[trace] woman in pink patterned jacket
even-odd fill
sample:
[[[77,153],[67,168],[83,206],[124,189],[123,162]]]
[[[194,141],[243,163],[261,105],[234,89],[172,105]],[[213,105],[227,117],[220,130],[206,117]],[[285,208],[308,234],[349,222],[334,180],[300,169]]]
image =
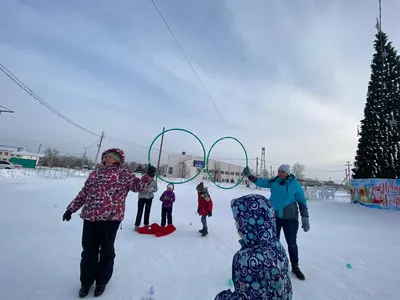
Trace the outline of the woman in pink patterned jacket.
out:
[[[108,282],[112,278],[115,254],[114,244],[117,231],[120,224],[124,218],[126,197],[130,191],[135,192],[139,192],[146,188],[155,176],[155,167],[149,166],[147,173],[140,178],[136,177],[133,173],[122,167],[125,159],[123,150],[113,148],[105,151],[102,155],[102,168],[94,170],[89,176],[80,192],[67,208],[63,216],[63,220],[69,221],[72,214],[82,208],[81,217],[84,221],[82,237],[82,243],[83,251],[81,256],[80,273],[81,288],[78,295],[83,298],[88,295],[90,287],[96,282],[95,296],[102,295]]]

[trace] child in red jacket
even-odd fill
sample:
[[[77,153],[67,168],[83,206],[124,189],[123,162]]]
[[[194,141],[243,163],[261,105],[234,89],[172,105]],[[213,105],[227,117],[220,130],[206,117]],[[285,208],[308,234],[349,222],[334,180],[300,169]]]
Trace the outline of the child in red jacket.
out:
[[[196,189],[198,193],[198,208],[197,213],[201,216],[201,220],[203,227],[203,229],[199,230],[203,237],[207,236],[208,232],[207,220],[207,216],[210,217],[212,216],[213,203],[208,191],[204,186],[203,182],[201,182],[196,188]]]

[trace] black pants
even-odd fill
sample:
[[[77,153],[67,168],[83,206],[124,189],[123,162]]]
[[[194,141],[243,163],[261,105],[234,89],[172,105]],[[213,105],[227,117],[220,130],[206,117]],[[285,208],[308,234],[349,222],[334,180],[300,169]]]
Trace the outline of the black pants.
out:
[[[114,244],[120,221],[101,221],[91,222],[84,219],[82,238],[82,244],[83,250],[81,255],[80,272],[80,279],[82,286],[91,286],[96,281],[96,285],[106,285],[111,279],[113,272],[115,253]]]
[[[203,226],[203,230],[208,231],[207,216],[201,216],[201,222]]]
[[[140,226],[143,213],[143,209],[144,211],[144,226],[148,226],[149,224],[150,213],[153,199],[149,199],[141,198],[140,200],[139,198],[138,205],[137,215],[136,217],[135,226]]]
[[[168,220],[168,226],[169,224],[173,224],[172,221],[172,207],[168,208],[164,208],[163,206],[161,216],[161,226],[165,226],[166,224],[166,220]]]
[[[292,264],[294,263],[298,263],[299,259],[298,255],[297,236],[298,231],[299,227],[299,222],[297,219],[293,220],[289,219],[282,219],[277,217],[276,220],[276,224],[278,240],[280,237],[281,229],[284,229],[283,230],[288,247],[289,257]]]

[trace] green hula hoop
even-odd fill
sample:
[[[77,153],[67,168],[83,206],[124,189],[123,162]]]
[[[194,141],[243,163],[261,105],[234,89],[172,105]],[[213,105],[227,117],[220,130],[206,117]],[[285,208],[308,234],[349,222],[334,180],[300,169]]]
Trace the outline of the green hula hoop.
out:
[[[168,132],[173,131],[180,131],[185,132],[193,136],[197,139],[201,146],[203,151],[203,161],[206,162],[206,151],[204,146],[202,142],[195,134],[188,130],[180,128],[171,128],[173,129],[169,129],[165,130],[156,136],[152,142],[149,148],[148,153],[148,162],[150,166],[151,164],[151,151],[154,144],[157,139],[162,135]],[[155,175],[156,177],[162,181],[163,181],[170,184],[183,184],[193,180],[194,179],[201,173],[202,169],[201,167],[200,170],[191,178],[187,180],[180,182],[173,182],[166,180],[158,175],[156,171]]]
[[[237,139],[233,137],[227,136],[228,137],[223,137],[219,139],[213,144],[208,152],[207,157],[207,159],[206,170],[211,181],[214,184],[219,188],[227,190],[232,189],[238,186],[243,181],[245,176],[243,175],[241,179],[239,179],[237,183],[234,186],[230,187],[224,187],[219,185],[214,181],[213,180],[209,170],[209,160],[210,154],[214,146],[221,141],[225,139],[230,139],[234,140],[240,144],[245,154],[246,164],[246,168],[248,165],[248,157],[247,152],[243,144]]]

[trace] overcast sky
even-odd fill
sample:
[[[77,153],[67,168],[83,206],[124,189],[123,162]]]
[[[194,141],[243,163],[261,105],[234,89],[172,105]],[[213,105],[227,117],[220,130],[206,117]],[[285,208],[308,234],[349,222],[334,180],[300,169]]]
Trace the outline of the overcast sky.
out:
[[[99,134],[103,131],[111,138],[105,139],[104,148],[115,146],[125,150],[129,160],[146,161],[147,148],[163,126],[184,128],[198,135],[207,151],[218,138],[235,135],[246,147],[251,166],[265,145],[267,153],[267,167],[297,161],[306,164],[306,174],[313,177],[343,179],[346,160],[354,160],[357,143],[356,128],[363,115],[378,12],[378,0],[297,1],[231,0],[157,0],[160,9],[218,108],[218,112],[198,81],[150,0],[94,1],[32,1],[0,0],[0,61],[31,89],[51,105],[78,124]],[[0,144],[23,146],[35,152],[40,143],[73,154],[82,154],[84,147],[89,147],[88,154],[93,158],[98,138],[71,125],[37,102],[1,73],[0,78],[0,104],[15,110],[15,114],[0,114]],[[400,47],[400,0],[385,0],[383,8],[383,27],[396,48]],[[186,151],[190,154],[203,154],[196,139],[186,134],[173,132],[165,136],[165,153]],[[228,140],[217,145],[210,158],[234,158],[243,165],[244,154],[240,146]]]

